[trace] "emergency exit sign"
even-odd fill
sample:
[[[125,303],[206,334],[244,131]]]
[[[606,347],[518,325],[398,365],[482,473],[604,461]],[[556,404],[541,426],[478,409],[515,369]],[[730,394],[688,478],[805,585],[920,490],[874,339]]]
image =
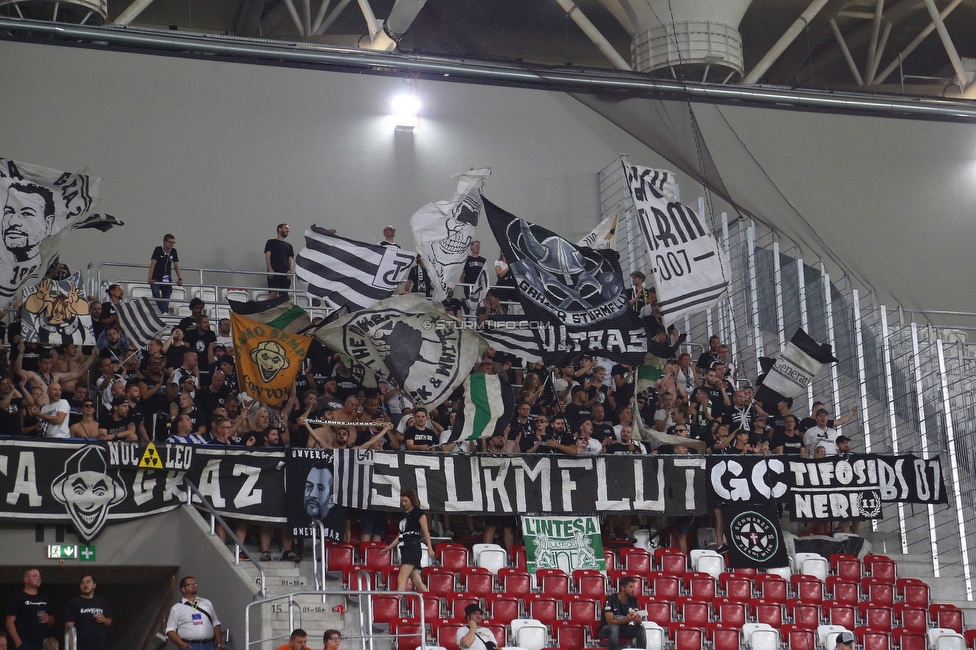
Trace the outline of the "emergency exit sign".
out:
[[[96,552],[95,545],[47,545],[47,555],[48,559],[70,560],[78,560],[84,562],[94,562],[96,559]]]

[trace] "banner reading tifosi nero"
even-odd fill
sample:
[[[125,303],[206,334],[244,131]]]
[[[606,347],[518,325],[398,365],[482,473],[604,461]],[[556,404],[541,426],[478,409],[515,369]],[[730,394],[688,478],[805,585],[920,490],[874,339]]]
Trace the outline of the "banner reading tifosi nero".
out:
[[[164,512],[186,502],[184,479],[189,479],[220,514],[259,522],[284,523],[284,502],[282,453],[266,453],[242,449],[238,451],[179,445],[150,446],[144,443],[109,442],[92,444],[79,444],[30,440],[1,440],[0,445],[0,520],[45,522],[72,522],[79,535],[86,540],[94,539],[108,523],[120,522]]]
[[[526,549],[527,569],[531,574],[540,569],[560,569],[569,574],[576,570],[593,569],[606,572],[606,565],[598,517],[544,517],[522,516],[522,528]]]
[[[652,512],[678,516],[706,513],[705,457],[610,456],[578,457],[546,455],[528,455],[507,457],[446,455],[417,453],[375,452],[373,459],[371,508],[398,509],[401,488],[417,489],[422,509],[426,511],[479,514],[543,513],[594,514],[609,512]]]

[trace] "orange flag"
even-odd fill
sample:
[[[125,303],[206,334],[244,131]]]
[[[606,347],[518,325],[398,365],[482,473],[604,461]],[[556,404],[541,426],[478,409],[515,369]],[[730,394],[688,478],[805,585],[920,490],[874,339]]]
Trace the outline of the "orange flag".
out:
[[[290,394],[291,387],[306,355],[312,341],[312,337],[291,334],[235,313],[231,313],[232,331],[239,384],[250,396],[261,403],[279,406],[286,402]]]

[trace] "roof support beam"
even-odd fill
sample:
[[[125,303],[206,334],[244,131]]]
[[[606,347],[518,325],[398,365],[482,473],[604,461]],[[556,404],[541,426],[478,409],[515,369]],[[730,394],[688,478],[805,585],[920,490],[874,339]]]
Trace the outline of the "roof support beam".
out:
[[[893,27],[892,23],[886,21],[885,26],[876,50],[874,58],[869,63],[869,67],[867,71],[867,85],[872,85],[890,34]]]
[[[747,75],[742,79],[741,84],[755,84],[779,58],[809,23],[829,1],[827,0],[814,0],[801,15],[788,29]]]
[[[144,9],[148,7],[152,2],[154,0],[134,0],[116,19],[112,24],[121,25],[128,25],[140,15]]]
[[[957,76],[958,76],[961,87],[966,88],[969,82],[967,75],[957,51],[949,35],[942,18],[935,4],[934,0],[925,0],[925,4],[928,9],[933,22],[951,62]]]
[[[324,21],[328,9],[330,5],[330,0],[322,0],[314,22],[311,28],[310,35],[315,35],[318,31]]]
[[[869,70],[875,58],[880,31],[884,5],[884,0],[876,0],[876,5],[873,17],[871,37],[869,44],[867,59],[865,65],[865,76],[870,76]]]
[[[340,0],[340,1],[324,21],[319,23],[313,30],[315,36],[319,36],[325,33],[342,12],[351,2],[351,0]]]
[[[286,6],[300,37],[305,37],[305,33],[301,18],[300,17],[294,4],[293,0],[285,0]]]
[[[830,24],[831,28],[844,56],[850,70],[858,86],[863,86],[864,82],[850,52],[846,42],[837,24],[835,19],[831,19]]]
[[[616,68],[621,70],[632,71],[632,67],[626,62],[603,35],[583,13],[573,0],[557,0],[558,4],[563,8],[566,13],[581,29]]]
[[[935,30],[935,23],[932,22],[922,30],[911,43],[902,50],[892,63],[883,70],[874,80],[875,85],[883,83],[892,72],[898,67],[900,62],[908,56],[923,42],[925,38]],[[962,0],[953,0],[950,4],[945,7],[939,15],[943,20],[957,7],[961,4]]]

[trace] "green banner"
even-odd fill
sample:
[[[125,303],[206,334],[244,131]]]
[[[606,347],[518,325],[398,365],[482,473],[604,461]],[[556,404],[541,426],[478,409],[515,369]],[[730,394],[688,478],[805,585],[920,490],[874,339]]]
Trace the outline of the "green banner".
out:
[[[560,569],[569,574],[576,570],[585,569],[595,569],[606,572],[606,565],[598,517],[593,516],[575,517],[544,517],[522,516],[522,524],[527,556],[527,568],[530,573],[535,573],[539,569]]]

